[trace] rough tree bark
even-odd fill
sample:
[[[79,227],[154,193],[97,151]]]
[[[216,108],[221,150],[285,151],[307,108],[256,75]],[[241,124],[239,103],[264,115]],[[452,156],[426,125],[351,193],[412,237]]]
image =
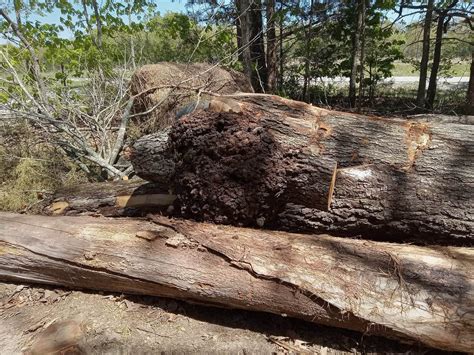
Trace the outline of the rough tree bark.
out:
[[[425,18],[423,26],[423,35],[422,52],[422,56],[420,64],[420,72],[419,81],[416,100],[419,107],[424,107],[425,103],[426,83],[428,71],[428,67],[430,52],[430,40],[432,19],[434,3],[434,0],[428,0]]]
[[[304,103],[264,94],[241,94],[216,97],[209,102],[207,110],[196,111],[175,122],[168,137],[164,134],[145,136],[134,145],[131,159],[138,176],[169,185],[177,196],[177,211],[188,217],[220,223],[315,232],[327,232],[341,236],[363,235],[375,239],[435,244],[457,244],[472,245],[474,240],[474,159],[473,125],[446,122],[440,123],[412,120],[385,119],[325,110]]]
[[[469,248],[440,247],[432,248],[344,239],[327,236],[312,236],[203,224],[187,221],[172,221],[159,218],[153,223],[141,220],[82,217],[49,217],[0,213],[0,280],[60,285],[70,287],[172,297],[211,305],[262,311],[302,318],[309,321],[390,337],[415,340],[430,346],[448,350],[469,351],[474,347],[474,281],[472,271],[474,264],[474,250]]]

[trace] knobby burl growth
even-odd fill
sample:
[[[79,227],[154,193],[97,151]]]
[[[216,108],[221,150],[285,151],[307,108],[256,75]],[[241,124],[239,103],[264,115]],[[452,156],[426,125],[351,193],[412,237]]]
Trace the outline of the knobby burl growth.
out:
[[[220,113],[200,111],[181,119],[173,126],[170,136],[170,147],[176,154],[175,184],[182,213],[201,220],[211,220],[221,223],[254,224],[272,224],[285,200],[280,197],[286,190],[288,185],[287,176],[288,162],[283,152],[277,147],[277,143],[269,132],[259,125],[256,119],[246,112],[244,119],[239,113]]]

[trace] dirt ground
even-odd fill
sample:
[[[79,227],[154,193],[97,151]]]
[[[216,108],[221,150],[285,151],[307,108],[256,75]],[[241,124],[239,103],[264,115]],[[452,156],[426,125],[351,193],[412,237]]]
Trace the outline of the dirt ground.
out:
[[[309,353],[324,354],[388,353],[437,353],[431,350],[374,337],[364,337],[360,334],[339,329],[319,326],[310,323],[269,314],[205,307],[163,298],[74,291],[63,289],[0,283],[0,354],[45,354],[54,349],[56,354],[142,354],[146,353],[175,354],[212,354],[216,353],[235,354],[305,354]]]

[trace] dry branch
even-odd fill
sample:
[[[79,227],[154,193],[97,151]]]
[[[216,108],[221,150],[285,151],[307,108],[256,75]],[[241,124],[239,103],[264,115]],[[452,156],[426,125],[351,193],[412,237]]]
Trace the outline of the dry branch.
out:
[[[314,236],[248,229],[158,218],[154,221],[81,217],[50,217],[0,213],[0,280],[50,284],[70,287],[172,297],[212,305],[262,311],[291,316],[323,324],[351,329],[366,333],[417,341],[436,348],[470,352],[474,346],[474,281],[472,272],[474,264],[474,250],[470,248],[442,247],[423,247],[337,238],[324,235]]]

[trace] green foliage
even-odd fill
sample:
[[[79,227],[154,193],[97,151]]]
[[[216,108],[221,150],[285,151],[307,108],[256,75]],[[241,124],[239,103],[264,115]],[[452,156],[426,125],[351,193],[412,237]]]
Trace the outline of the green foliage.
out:
[[[285,95],[295,90],[295,85],[299,83],[305,71],[305,58],[309,55],[310,63],[309,79],[314,82],[323,77],[334,78],[340,76],[349,77],[351,66],[351,50],[356,17],[355,3],[351,2],[341,8],[333,20],[326,20],[310,37],[306,31],[302,31],[297,34],[295,48],[291,52],[291,57],[300,59],[287,66],[287,82],[284,89]],[[404,57],[400,47],[405,42],[400,38],[394,36],[396,29],[386,23],[383,13],[394,6],[394,1],[374,1],[367,10],[364,69],[365,79],[363,85],[368,88],[371,95],[375,92],[376,85],[383,79],[391,76],[394,66],[394,62]],[[290,93],[291,97],[301,99],[300,94],[295,96]]]
[[[137,42],[137,46],[143,48],[141,61],[147,62],[170,61],[184,62],[191,61],[196,62],[200,61],[209,62],[214,62],[227,56],[235,50],[234,35],[232,30],[227,27],[210,25],[204,26],[199,25],[192,19],[186,15],[174,13],[169,13],[164,16],[156,16],[146,23],[144,31],[134,36]]]

